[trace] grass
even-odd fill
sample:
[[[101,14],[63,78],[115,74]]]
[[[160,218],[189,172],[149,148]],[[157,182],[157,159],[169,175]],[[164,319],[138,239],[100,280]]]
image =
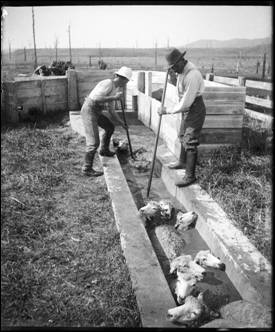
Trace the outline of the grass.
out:
[[[271,261],[271,244],[272,240],[271,229],[272,190],[271,186],[272,180],[272,159],[270,155],[260,151],[253,151],[243,147],[242,149],[237,146],[217,150],[207,159],[201,161],[198,167],[197,173],[201,187],[207,191],[215,201],[216,200],[228,215],[250,240],[255,246],[265,257]]]
[[[75,134],[65,125],[67,118],[62,125],[46,122],[36,123],[28,126],[2,130],[1,137],[2,160],[1,169],[1,326],[21,326],[110,327],[140,327],[140,318],[126,263],[121,249],[119,235],[115,225],[112,209],[104,177],[90,179],[79,175],[84,153],[84,141]],[[100,167],[98,159],[95,166]]]

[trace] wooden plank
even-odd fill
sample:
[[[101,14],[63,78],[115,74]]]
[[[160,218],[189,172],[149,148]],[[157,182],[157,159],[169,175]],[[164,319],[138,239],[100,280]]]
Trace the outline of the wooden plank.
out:
[[[47,108],[45,96],[44,92],[45,90],[45,81],[42,80],[41,83],[41,107],[44,114],[46,114],[47,110]]]
[[[67,93],[67,81],[45,81],[44,84],[44,92],[45,96],[51,95],[62,94]]]
[[[246,86],[252,88],[260,89],[270,91],[272,91],[272,83],[266,82],[256,81],[250,80],[246,80]]]
[[[245,108],[244,113],[250,117],[251,118],[256,119],[261,121],[270,123],[270,125],[273,121],[273,116],[261,113]]]
[[[45,99],[47,104],[56,103],[67,103],[67,99],[66,96],[60,95],[52,95],[50,96],[45,96]]]
[[[17,90],[21,90],[21,89],[25,90],[30,89],[40,88],[42,79],[37,79],[39,80],[23,81],[16,81],[17,86]]]
[[[242,138],[242,128],[233,129],[231,128],[203,128],[201,132],[200,138],[200,142],[203,144],[216,144],[217,142],[220,144],[233,144],[240,143]]]
[[[219,83],[233,85],[239,85],[239,80],[234,78],[225,77],[219,76],[215,76],[214,74],[214,81]]]
[[[265,107],[268,108],[272,108],[272,102],[271,100],[259,98],[250,96],[246,96],[245,100],[247,104],[248,103],[253,104],[259,106]]]
[[[88,72],[90,71],[84,72],[76,71],[77,75],[77,78],[78,82],[84,83],[89,81],[92,82],[98,82],[105,79],[111,79],[113,76],[113,72],[115,71],[100,71],[99,73],[95,72]]]
[[[17,90],[18,86],[17,82],[14,82],[11,87],[13,93],[13,97],[10,97],[9,100],[9,104],[7,116],[7,120],[13,123],[17,123],[19,121],[19,117],[17,109],[18,100],[17,99]]]
[[[243,101],[244,103],[245,98],[245,94],[243,94],[235,92],[219,92],[217,91],[213,92],[209,92],[207,91],[203,93],[203,98],[206,100],[213,100],[220,101],[224,100],[227,101],[231,100],[236,101]]]
[[[52,103],[48,103],[47,101],[47,112],[52,111],[66,110],[68,109],[68,105],[67,102],[65,102],[59,101],[61,102]]]
[[[151,105],[151,117],[150,128],[156,133],[157,131],[159,119],[159,116],[157,112],[158,107],[160,107],[161,103],[162,102],[156,101],[158,100],[152,98]],[[162,121],[163,119],[165,117],[162,117]]]
[[[77,86],[79,94],[79,95],[84,93],[83,92],[83,91],[87,91],[91,92],[96,85],[98,83],[94,82],[89,81],[85,82],[78,82],[78,86]]]
[[[79,101],[78,92],[77,75],[75,70],[68,70],[66,73],[68,81],[68,107],[70,111],[72,111],[78,109],[79,109]]]
[[[203,127],[206,128],[242,128],[243,120],[243,115],[218,115],[220,116],[210,114],[206,116],[205,121]]]
[[[37,97],[41,96],[41,88],[36,86],[32,88],[23,88],[22,86],[18,89],[17,90],[17,94],[18,98],[24,98],[22,97],[30,98]]]
[[[240,86],[218,86],[216,87],[205,87],[204,93],[209,92],[215,92],[222,93],[220,92],[231,93],[236,93],[245,94],[246,92],[246,87]]]
[[[153,103],[152,99],[144,94],[140,92],[138,92],[138,119],[142,121],[147,127],[150,127],[151,121],[151,103]]]
[[[243,103],[239,103],[233,104],[230,103],[227,105],[222,104],[218,105],[217,106],[215,102],[211,102],[209,103],[205,103],[206,109],[206,113],[209,114],[215,114],[219,115],[224,114],[243,114],[243,111],[244,107]]]
[[[41,98],[43,97],[39,96],[33,97],[31,98],[27,97],[23,96],[25,97],[19,97],[17,98],[17,102],[19,105],[23,105],[23,107],[27,106],[28,105],[35,105],[35,106],[40,108],[41,106]]]

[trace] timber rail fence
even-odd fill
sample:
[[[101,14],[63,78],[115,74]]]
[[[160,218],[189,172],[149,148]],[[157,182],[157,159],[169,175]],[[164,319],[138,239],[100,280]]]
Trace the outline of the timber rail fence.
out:
[[[72,111],[79,110],[88,92],[93,88],[97,81],[109,77],[114,71],[109,70],[103,71],[94,71],[68,70],[65,77],[43,77],[39,76],[7,82],[2,82],[1,101],[1,124],[20,122],[20,117],[26,115],[31,110],[45,114],[49,112]],[[244,77],[233,78],[218,76],[210,73],[206,75],[206,81],[210,81],[207,89],[206,98],[211,105],[208,107],[209,111],[208,120],[211,120],[213,125],[205,129],[206,141],[213,138],[211,130],[215,128],[215,138],[218,143],[232,143],[232,138],[240,137],[241,129],[244,126],[255,132],[261,132],[264,136],[268,137],[272,136],[273,115],[266,114],[250,109],[248,105],[255,105],[260,108],[267,109],[272,112],[273,100],[250,96],[245,92],[245,100],[242,99],[243,89],[249,88],[263,90],[270,95],[272,91],[272,83],[251,80]],[[128,84],[125,102],[128,109],[135,109],[137,104],[137,91],[144,92],[145,95],[152,96],[153,91],[163,87],[165,72],[157,71],[134,71],[134,79]],[[216,125],[220,125],[216,122],[214,114],[219,115],[219,119],[225,124],[225,127],[218,129]],[[224,86],[223,95],[217,94],[213,90],[221,91]],[[223,101],[216,99],[222,97]],[[232,88],[227,91],[226,87]]]

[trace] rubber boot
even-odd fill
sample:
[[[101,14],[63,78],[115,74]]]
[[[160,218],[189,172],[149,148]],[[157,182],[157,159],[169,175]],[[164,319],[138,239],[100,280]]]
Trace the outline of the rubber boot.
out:
[[[197,151],[193,151],[187,150],[186,153],[186,169],[185,176],[181,179],[180,180],[175,182],[176,186],[180,187],[184,187],[189,185],[195,182],[196,181],[195,174],[195,170],[197,159]]]
[[[97,171],[93,169],[93,162],[95,154],[95,152],[91,151],[93,152],[87,152],[85,155],[85,162],[82,168],[82,174],[86,176],[95,177],[104,175],[102,171]]]
[[[168,166],[169,169],[181,169],[185,168],[186,164],[186,153],[184,148],[182,146],[181,149],[179,160],[173,163],[170,163]]]
[[[109,147],[110,143],[110,138],[111,140],[112,133],[109,133],[105,132],[102,137],[102,147],[99,152],[100,155],[102,156],[106,156],[111,157],[115,155],[116,153],[117,152],[110,151]]]

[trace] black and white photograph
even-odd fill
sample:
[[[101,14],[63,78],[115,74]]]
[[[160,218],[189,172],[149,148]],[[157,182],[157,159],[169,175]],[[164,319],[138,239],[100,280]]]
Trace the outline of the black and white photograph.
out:
[[[271,329],[273,308],[272,275],[273,79],[273,7],[271,1],[209,2],[182,1],[176,2],[124,2],[105,1],[23,2],[1,1],[1,331],[56,328],[97,330],[109,328],[154,328],[160,331],[175,328],[203,328],[227,330],[237,328]]]

